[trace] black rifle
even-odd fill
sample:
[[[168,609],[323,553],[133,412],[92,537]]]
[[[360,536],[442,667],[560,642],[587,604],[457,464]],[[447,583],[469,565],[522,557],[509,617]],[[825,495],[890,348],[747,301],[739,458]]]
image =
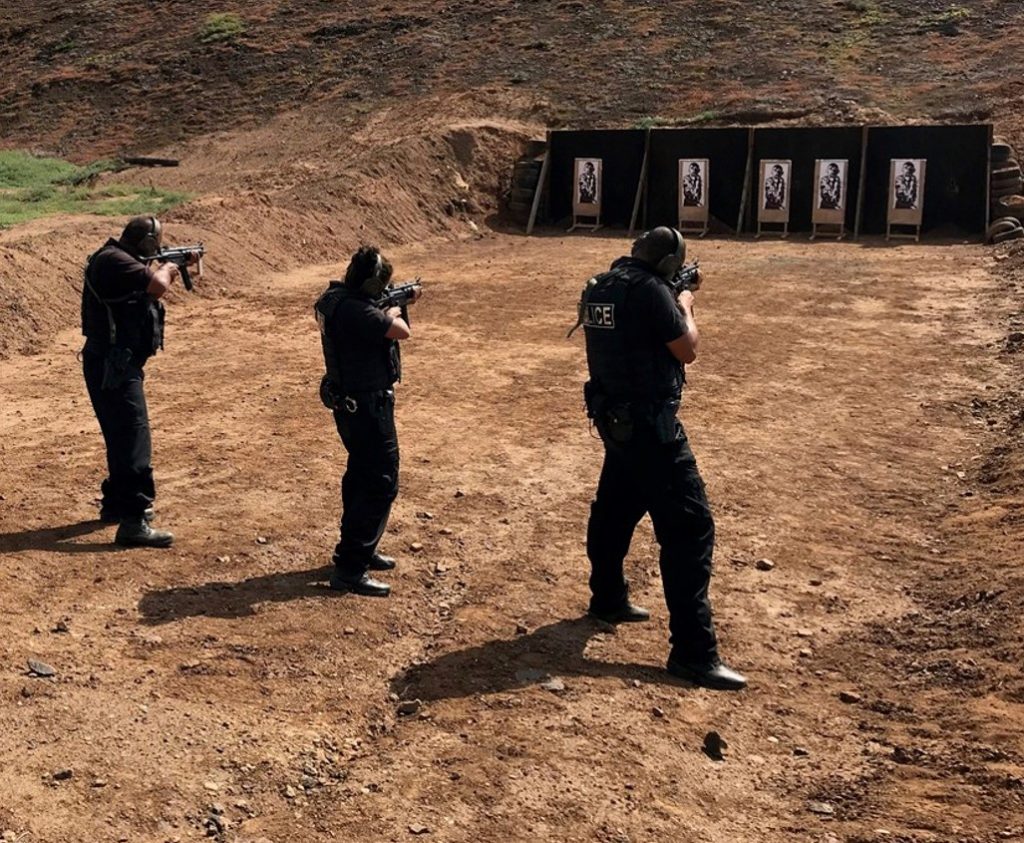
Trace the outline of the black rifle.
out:
[[[187,291],[192,291],[194,286],[188,266],[191,255],[197,253],[199,257],[197,268],[199,277],[203,275],[202,260],[205,251],[204,244],[200,243],[195,245],[176,247],[161,248],[155,255],[142,258],[142,262],[156,261],[160,263],[173,263],[179,268],[183,284]]]
[[[415,300],[422,287],[419,277],[413,281],[397,286],[389,286],[374,300],[374,304],[383,310],[398,307],[405,311],[409,303]]]
[[[683,264],[668,283],[673,292],[673,296],[677,296],[684,290],[694,290],[698,285],[699,262],[695,261],[691,264]]]

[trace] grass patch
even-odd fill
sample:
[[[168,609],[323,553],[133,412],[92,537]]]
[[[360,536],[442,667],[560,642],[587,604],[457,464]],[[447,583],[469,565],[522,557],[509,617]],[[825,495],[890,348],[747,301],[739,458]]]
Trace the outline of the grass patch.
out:
[[[209,14],[206,18],[199,34],[199,40],[205,44],[230,41],[234,40],[243,35],[246,29],[244,21],[239,14],[233,12]]]
[[[189,199],[186,194],[154,188],[112,183],[95,188],[94,183],[101,173],[116,171],[123,168],[120,162],[109,160],[97,161],[83,168],[59,159],[37,157],[22,151],[0,151],[0,227],[7,227],[41,217],[57,214],[93,214],[107,216],[132,216],[140,214],[160,214]]]

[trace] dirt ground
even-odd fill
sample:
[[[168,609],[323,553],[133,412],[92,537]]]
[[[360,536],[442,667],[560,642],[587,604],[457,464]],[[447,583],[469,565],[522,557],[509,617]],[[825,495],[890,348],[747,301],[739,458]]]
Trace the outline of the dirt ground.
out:
[[[322,365],[310,304],[338,264],[258,277],[234,296],[172,298],[166,351],[148,366],[160,523],[179,535],[170,551],[122,550],[94,517],[104,452],[75,357],[81,339],[69,329],[44,353],[0,362],[0,829],[5,841],[378,841],[420,839],[444,841],[985,841],[1024,839],[1024,579],[1019,568],[1024,498],[1014,443],[1020,443],[1020,364],[1009,328],[1022,315],[1018,297],[983,246],[710,241],[693,246],[710,276],[696,307],[704,341],[682,411],[715,510],[719,537],[713,595],[724,657],[752,681],[735,696],[695,689],[663,673],[668,631],[649,522],[640,526],[627,563],[638,601],[654,610],[651,623],[616,630],[587,620],[584,526],[602,455],[581,414],[582,336],[566,340],[581,282],[627,248],[622,235],[565,237],[552,233],[531,240],[508,234],[394,250],[397,276],[422,275],[427,293],[415,307],[398,402],[403,486],[383,548],[401,558],[388,601],[335,595],[323,586],[337,522],[343,450],[316,393]],[[711,729],[729,742],[723,762],[701,752]],[[28,658],[52,665],[54,678],[29,676]]]

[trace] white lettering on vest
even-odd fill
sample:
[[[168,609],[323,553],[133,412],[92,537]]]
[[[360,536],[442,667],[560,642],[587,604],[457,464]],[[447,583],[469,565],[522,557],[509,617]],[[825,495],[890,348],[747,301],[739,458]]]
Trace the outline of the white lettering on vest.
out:
[[[586,304],[583,323],[585,327],[608,329],[615,329],[615,304],[607,303],[609,304]]]

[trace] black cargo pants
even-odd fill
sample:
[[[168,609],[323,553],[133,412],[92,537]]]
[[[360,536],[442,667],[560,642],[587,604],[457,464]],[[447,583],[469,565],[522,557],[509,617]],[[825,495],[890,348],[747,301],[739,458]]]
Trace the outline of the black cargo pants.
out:
[[[672,657],[682,662],[707,663],[717,658],[717,644],[708,592],[712,569],[715,529],[704,485],[681,424],[675,421],[675,437],[668,444],[661,441],[650,424],[637,424],[629,441],[615,442],[601,424],[597,425],[605,446],[605,458],[587,530],[587,551],[591,564],[592,610],[612,611],[628,599],[628,586],[622,569],[635,527],[645,514],[650,514],[661,551],[659,561],[666,602],[669,609]]]
[[[392,504],[398,492],[399,450],[394,418],[394,390],[359,393],[349,396],[347,406],[333,411],[337,429],[348,454],[347,466],[341,481],[342,512],[340,526],[340,540],[335,548],[334,561],[342,577],[355,579],[365,573],[386,527]]]
[[[89,396],[102,432],[106,447],[108,477],[101,484],[102,508],[123,517],[141,516],[154,501],[155,491],[152,464],[152,443],[144,387],[144,372],[142,366],[129,364],[122,382],[114,388],[102,389],[105,353],[85,349],[82,354],[83,372]]]

